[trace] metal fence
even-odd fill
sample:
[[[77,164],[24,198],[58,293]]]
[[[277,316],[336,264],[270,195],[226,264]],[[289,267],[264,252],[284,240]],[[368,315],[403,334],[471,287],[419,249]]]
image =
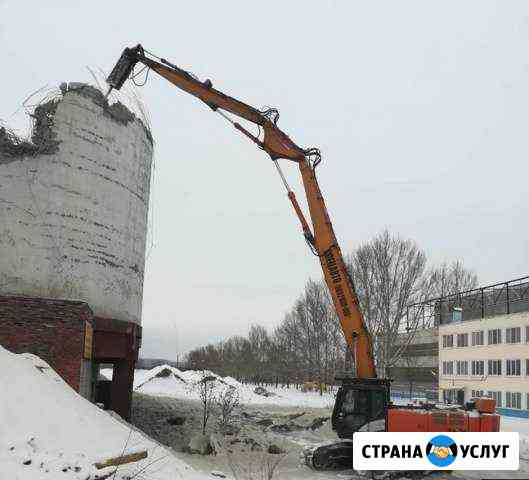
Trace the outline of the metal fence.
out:
[[[428,389],[424,388],[413,387],[409,389],[404,386],[402,387],[397,386],[391,388],[391,396],[393,400],[423,401],[432,402],[438,402],[439,398],[439,391],[437,387],[433,387]]]
[[[499,315],[529,311],[529,276],[524,277],[442,297],[428,300],[424,302],[408,306],[407,315],[409,319],[419,320],[419,325],[424,328],[451,323],[455,323]]]

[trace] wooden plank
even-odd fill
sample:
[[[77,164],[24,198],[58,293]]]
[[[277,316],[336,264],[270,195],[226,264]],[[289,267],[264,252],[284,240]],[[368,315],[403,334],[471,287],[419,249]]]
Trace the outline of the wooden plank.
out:
[[[121,456],[108,459],[94,464],[97,469],[101,469],[106,468],[112,466],[117,466],[139,461],[148,457],[148,451],[141,451]]]
[[[88,360],[92,359],[93,347],[93,329],[92,325],[88,322],[86,322],[85,326],[84,349],[84,355],[83,353],[84,358]]]

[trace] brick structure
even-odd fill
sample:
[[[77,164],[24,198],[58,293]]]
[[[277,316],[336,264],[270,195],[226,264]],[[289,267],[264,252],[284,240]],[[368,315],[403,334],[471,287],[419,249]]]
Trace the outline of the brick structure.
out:
[[[110,397],[105,407],[113,410],[128,420],[130,414],[135,366],[141,342],[141,327],[137,324],[99,317],[94,317],[93,358],[99,363],[113,363],[113,377],[110,389]]]
[[[15,353],[32,353],[43,359],[75,390],[89,400],[96,400],[98,384],[98,367],[100,363],[110,363],[114,365],[114,374],[110,389],[110,394],[105,406],[127,419],[129,419],[134,371],[141,339],[141,327],[134,323],[96,317],[87,303],[78,301],[12,296],[0,296],[0,345]]]
[[[74,389],[78,391],[80,386],[81,363],[83,356],[84,339],[86,323],[91,321],[92,313],[88,305],[82,302],[22,297],[0,297],[0,344],[5,348],[15,353],[32,353],[43,359]]]

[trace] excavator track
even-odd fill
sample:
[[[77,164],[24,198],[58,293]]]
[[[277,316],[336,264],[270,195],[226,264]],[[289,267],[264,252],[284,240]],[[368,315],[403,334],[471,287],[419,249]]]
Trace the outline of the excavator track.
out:
[[[343,440],[338,442],[330,442],[312,447],[308,447],[303,450],[301,456],[302,463],[312,469],[317,471],[348,470],[353,470],[353,442],[350,440]],[[355,471],[355,474],[361,477],[380,480],[398,480],[402,478],[413,479],[421,479],[433,473],[432,471],[379,471],[363,472]]]
[[[302,453],[302,462],[310,468],[314,470],[340,470],[353,468],[353,443],[350,439],[337,442],[331,442],[304,449]]]

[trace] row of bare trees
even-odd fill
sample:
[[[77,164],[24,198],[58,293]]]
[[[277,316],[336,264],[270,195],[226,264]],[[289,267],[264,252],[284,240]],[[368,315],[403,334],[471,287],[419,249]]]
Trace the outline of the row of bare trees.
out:
[[[324,282],[309,280],[303,292],[277,327],[271,333],[260,326],[252,326],[247,337],[235,336],[217,344],[195,349],[188,354],[188,362],[192,368],[209,369],[220,374],[234,376],[240,380],[263,382],[299,383],[305,381],[316,381],[331,383],[336,373],[353,367],[333,305]],[[426,299],[473,288],[477,285],[477,276],[458,261],[428,269],[425,254],[414,241],[403,239],[390,233],[386,230],[358,248],[347,257],[347,264],[356,289],[365,321],[372,335],[375,360],[379,374],[385,376],[401,357],[423,320],[413,309],[408,316],[407,306]],[[399,343],[394,342],[399,335]]]

